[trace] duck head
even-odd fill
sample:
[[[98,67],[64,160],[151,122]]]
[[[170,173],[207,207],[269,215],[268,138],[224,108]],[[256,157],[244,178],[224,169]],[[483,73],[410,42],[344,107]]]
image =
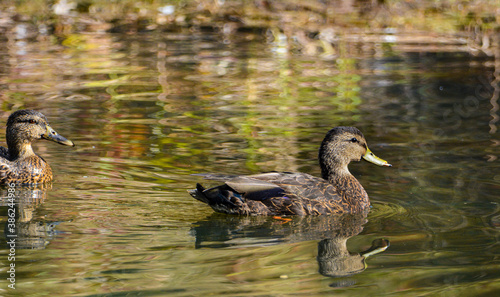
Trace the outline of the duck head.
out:
[[[330,130],[325,137],[320,147],[319,156],[320,164],[323,178],[327,179],[332,174],[340,175],[349,173],[347,166],[352,161],[359,161],[363,159],[380,166],[392,166],[386,161],[377,157],[369,150],[365,138],[359,129],[352,127],[337,127]]]
[[[73,142],[58,134],[49,124],[46,117],[40,112],[32,110],[18,110],[10,115],[7,122],[6,135],[9,152],[11,157],[32,153],[31,143],[36,140],[41,139],[45,139],[69,146],[74,146]]]

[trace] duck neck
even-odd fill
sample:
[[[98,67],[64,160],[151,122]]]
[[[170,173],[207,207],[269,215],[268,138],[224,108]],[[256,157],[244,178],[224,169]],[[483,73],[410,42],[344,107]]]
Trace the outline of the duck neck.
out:
[[[31,142],[14,138],[7,131],[7,143],[9,155],[10,159],[13,160],[23,158],[34,155],[34,152],[31,145]]]
[[[322,177],[329,182],[335,186],[343,200],[352,205],[360,205],[360,207],[364,209],[370,205],[369,199],[367,194],[363,187],[358,181],[349,171],[346,164],[346,166],[340,167],[336,169],[322,170]]]

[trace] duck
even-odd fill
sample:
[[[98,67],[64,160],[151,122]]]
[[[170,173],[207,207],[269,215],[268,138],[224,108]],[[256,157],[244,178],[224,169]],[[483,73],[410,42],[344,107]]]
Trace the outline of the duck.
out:
[[[43,139],[49,140],[64,145],[73,147],[74,143],[59,134],[50,126],[46,117],[40,112],[33,110],[24,109],[13,112],[8,118],[6,128],[6,138],[7,148],[0,146],[0,184],[4,185],[13,183],[18,184],[38,184],[50,182],[53,178],[52,170],[47,162],[33,151],[32,142],[36,140]]]
[[[370,202],[367,193],[359,182],[348,170],[349,162],[364,160],[380,166],[393,166],[386,161],[374,155],[368,147],[364,136],[360,130],[354,127],[344,126],[339,126],[328,131],[319,148],[319,162],[321,170],[321,178],[306,173],[286,172],[271,172],[249,175],[195,174],[206,179],[211,180],[222,181],[224,184],[206,189],[198,182],[195,189],[187,191],[192,197],[208,205],[216,212],[237,215],[266,215],[270,216],[307,215],[323,215],[368,213],[370,206]]]

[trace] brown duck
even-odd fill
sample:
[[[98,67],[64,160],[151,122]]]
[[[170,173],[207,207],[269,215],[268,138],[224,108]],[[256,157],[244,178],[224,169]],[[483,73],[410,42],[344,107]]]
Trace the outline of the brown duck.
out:
[[[7,122],[6,135],[6,139],[8,148],[0,147],[0,184],[15,183],[30,184],[50,182],[53,176],[51,168],[48,163],[34,152],[31,145],[33,141],[40,139],[47,139],[65,145],[74,146],[73,142],[59,135],[48,123],[47,119],[42,113],[32,110],[18,110],[10,115]]]
[[[207,189],[198,183],[196,189],[188,191],[194,198],[211,206],[215,211],[228,214],[251,215],[321,215],[347,213],[360,213],[368,210],[370,205],[367,193],[358,181],[348,170],[348,164],[352,161],[360,161],[361,158],[380,166],[392,166],[384,160],[377,157],[368,149],[366,141],[363,135],[356,127],[336,127],[329,131],[322,142],[319,151],[319,162],[321,167],[322,179],[304,173],[274,172],[244,176],[230,176],[224,175],[202,174],[206,179],[225,181],[225,184]]]

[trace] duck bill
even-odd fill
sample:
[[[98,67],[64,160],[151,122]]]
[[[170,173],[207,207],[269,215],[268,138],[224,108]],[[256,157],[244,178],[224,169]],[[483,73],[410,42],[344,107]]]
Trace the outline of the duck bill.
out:
[[[367,148],[367,150],[364,156],[363,157],[365,160],[380,166],[389,166],[387,167],[393,166],[386,161],[376,156]]]
[[[366,251],[361,253],[362,256],[366,258],[382,252],[386,250],[390,245],[390,244],[389,240],[385,239],[377,239],[372,242],[372,246]]]
[[[47,132],[41,137],[44,139],[50,140],[60,144],[70,146],[74,146],[74,143],[70,140],[69,140],[62,136],[57,133],[53,128],[48,125],[46,126]]]

